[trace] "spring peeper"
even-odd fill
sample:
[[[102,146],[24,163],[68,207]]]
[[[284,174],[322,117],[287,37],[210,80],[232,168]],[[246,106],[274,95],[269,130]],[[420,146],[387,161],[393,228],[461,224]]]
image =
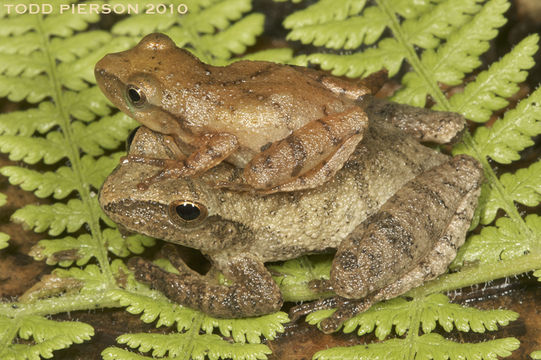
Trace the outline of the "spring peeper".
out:
[[[452,133],[460,116],[452,113],[438,112],[374,100],[366,109],[371,120],[360,142],[345,164],[332,179],[313,189],[264,195],[218,187],[213,184],[224,182],[246,182],[241,169],[224,162],[194,178],[163,178],[151,184],[146,191],[140,191],[136,185],[156,171],[156,165],[142,162],[124,162],[108,177],[100,192],[99,204],[110,218],[128,230],[145,234],[199,250],[211,260],[212,269],[221,271],[231,282],[229,286],[217,283],[214,270],[204,276],[188,268],[174,251],[167,251],[170,260],[179,269],[180,275],[169,273],[141,258],[131,258],[130,265],[139,280],[150,284],[174,301],[219,317],[244,317],[261,315],[279,310],[283,304],[280,290],[263,263],[294,258],[302,255],[336,249],[329,281],[322,283],[336,293],[336,297],[302,305],[293,312],[293,318],[319,307],[338,306],[338,311],[322,323],[323,330],[329,332],[337,329],[343,321],[378,301],[395,297],[444,272],[464,241],[477,201],[483,176],[480,163],[465,155],[450,157],[420,144],[418,139]],[[172,160],[166,136],[141,126],[129,149],[129,155]]]
[[[107,55],[95,65],[95,74],[98,85],[106,96],[124,112],[152,130],[168,136],[168,146],[176,156],[170,159],[159,161],[131,154],[126,161],[160,164],[161,172],[142,181],[142,189],[163,177],[182,177],[198,175],[225,160],[244,170],[247,187],[267,192],[289,191],[316,187],[331,178],[342,166],[361,140],[368,125],[368,118],[360,104],[373,90],[378,78],[355,82],[341,79],[316,70],[261,61],[239,61],[224,67],[218,67],[205,64],[185,50],[177,47],[168,36],[157,33],[146,36],[133,49]],[[439,142],[450,141],[440,132]]]

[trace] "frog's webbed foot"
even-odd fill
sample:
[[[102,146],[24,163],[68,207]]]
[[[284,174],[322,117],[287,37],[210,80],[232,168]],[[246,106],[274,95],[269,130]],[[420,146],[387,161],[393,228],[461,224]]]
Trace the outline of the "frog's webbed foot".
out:
[[[244,176],[247,183],[255,189],[264,193],[299,190],[313,188],[329,180],[342,167],[361,140],[368,125],[368,119],[364,111],[360,107],[355,106],[344,112],[330,115],[310,122],[295,131],[285,138],[272,144],[266,149],[253,158],[244,169]]]

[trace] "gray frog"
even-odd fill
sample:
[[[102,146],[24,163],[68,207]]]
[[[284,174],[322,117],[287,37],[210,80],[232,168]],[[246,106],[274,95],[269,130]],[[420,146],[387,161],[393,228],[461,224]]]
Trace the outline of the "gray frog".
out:
[[[243,170],[223,162],[196,178],[165,179],[151,184],[146,191],[138,191],[138,183],[155,172],[162,164],[124,162],[108,177],[100,192],[99,204],[111,219],[126,229],[197,249],[210,259],[213,270],[204,276],[188,268],[173,250],[168,256],[181,275],[169,273],[141,258],[131,259],[130,264],[138,280],[148,283],[174,301],[218,317],[245,317],[262,315],[279,310],[283,302],[280,291],[263,263],[295,258],[302,255],[336,249],[329,282],[322,284],[334,290],[337,296],[298,307],[292,314],[295,318],[313,309],[334,306],[340,309],[322,323],[322,330],[331,332],[339,328],[344,321],[378,301],[395,297],[443,273],[464,241],[479,195],[483,174],[480,163],[465,155],[450,157],[418,143],[426,138],[447,140],[460,137],[456,124],[463,119],[457,114],[416,108],[373,99],[366,107],[370,122],[363,139],[342,169],[328,183],[313,189],[264,195],[219,187],[223,183],[244,185]],[[176,156],[163,135],[142,127],[132,142],[129,154],[135,156],[170,159]],[[214,279],[219,269],[233,285],[221,285]]]

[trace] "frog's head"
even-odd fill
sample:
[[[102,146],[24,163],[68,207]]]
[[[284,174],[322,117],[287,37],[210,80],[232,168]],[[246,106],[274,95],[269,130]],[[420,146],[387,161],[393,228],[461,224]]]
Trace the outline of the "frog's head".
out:
[[[214,191],[209,186],[198,179],[166,179],[150,185],[148,189],[143,191],[138,189],[138,182],[150,175],[155,174],[155,170],[148,171],[150,167],[135,163],[126,163],[120,165],[108,178],[101,189],[99,200],[100,205],[109,218],[126,230],[143,234],[207,252],[218,251],[245,243],[250,237],[250,230],[233,219],[234,215],[225,211],[228,208],[220,204],[219,191]]]
[[[156,131],[166,134],[175,134],[179,132],[178,115],[172,112],[178,111],[178,96],[172,90],[172,82],[176,82],[185,77],[184,73],[195,67],[196,59],[186,51],[178,48],[170,38],[163,34],[156,33],[145,36],[134,48],[122,52],[107,54],[96,64],[94,72],[98,85],[107,98],[122,111],[142,124]]]
[[[209,181],[218,181],[229,178],[238,171],[232,166],[224,163],[198,178],[162,179],[153,183],[145,190],[140,190],[137,185],[143,180],[156,174],[160,169],[154,166],[141,163],[125,161],[120,164],[106,180],[100,191],[99,202],[105,213],[115,222],[130,232],[140,233],[186,246],[207,251],[217,251],[243,242],[250,237],[250,232],[238,219],[251,211],[239,206],[246,195],[238,194],[224,198],[224,192],[209,185]],[[130,155],[145,156],[150,152],[158,157],[166,157],[168,152],[163,149],[163,136],[141,127],[134,136],[130,148]]]

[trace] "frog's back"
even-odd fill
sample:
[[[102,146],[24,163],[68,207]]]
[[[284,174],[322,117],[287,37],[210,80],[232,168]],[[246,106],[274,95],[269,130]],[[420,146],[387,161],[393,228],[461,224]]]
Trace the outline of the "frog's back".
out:
[[[202,91],[212,92],[214,102],[222,105],[213,108],[213,118],[218,120],[210,126],[214,129],[232,132],[239,136],[242,143],[256,150],[263,145],[283,138],[312,120],[322,119],[328,115],[342,112],[354,105],[351,100],[338,96],[330,91],[314,78],[307,76],[293,67],[264,62],[237,62],[225,68],[216,68],[212,70],[216,80],[212,85],[207,85],[207,90],[203,84]]]
[[[368,131],[363,141],[343,168],[324,186],[314,189],[285,194],[275,194],[253,201],[248,194],[246,200],[251,203],[251,225],[256,235],[256,240],[248,251],[256,252],[266,261],[274,261],[292,258],[308,253],[314,253],[337,247],[341,241],[368,217],[377,211],[383,203],[407,182],[419,174],[443,162],[447,157],[424,146],[407,136],[385,127],[373,126]],[[235,209],[230,209],[231,213],[235,213]]]

